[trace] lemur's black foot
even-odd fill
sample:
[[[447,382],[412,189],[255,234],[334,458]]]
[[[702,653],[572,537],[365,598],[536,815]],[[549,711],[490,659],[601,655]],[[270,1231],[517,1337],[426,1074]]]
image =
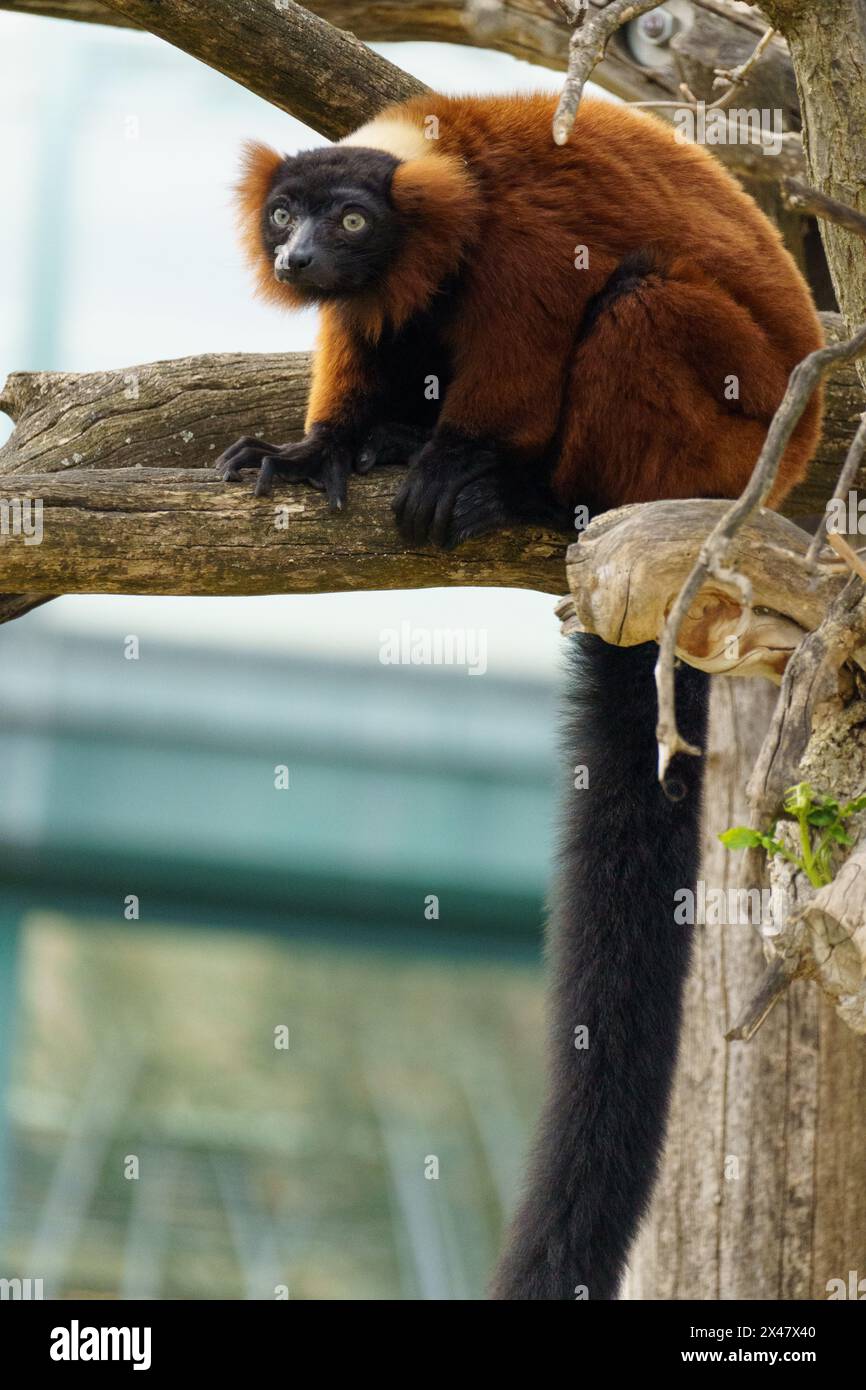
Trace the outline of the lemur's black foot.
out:
[[[519,524],[539,524],[567,531],[571,528],[571,513],[556,502],[545,483],[531,476],[532,470],[502,459],[496,450],[462,438],[438,435],[416,456],[393,504],[400,533],[413,545],[431,543],[448,550],[471,538]]]
[[[393,504],[398,527],[406,540],[416,545],[431,543],[446,549],[452,548],[461,541],[507,524],[496,453],[461,439],[444,437],[440,434],[423,448],[414,460]]]
[[[254,491],[257,497],[270,495],[275,481],[305,482],[326,493],[331,508],[341,509],[346,502],[348,478],[354,467],[353,451],[346,440],[329,432],[312,430],[303,440],[282,445],[275,445],[250,437],[243,437],[222,454],[215,466],[226,482],[240,482],[242,470],[259,469]]]

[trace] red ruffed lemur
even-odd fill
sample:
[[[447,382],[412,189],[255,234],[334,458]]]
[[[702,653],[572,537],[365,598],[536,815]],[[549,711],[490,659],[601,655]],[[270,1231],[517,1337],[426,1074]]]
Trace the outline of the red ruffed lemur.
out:
[[[682,142],[658,119],[605,101],[584,100],[571,139],[561,148],[550,137],[555,97],[455,98],[429,94],[391,108],[338,145],[285,157],[260,145],[249,147],[239,195],[246,245],[264,294],[290,307],[319,303],[321,323],[304,439],[280,446],[245,437],[228,449],[218,464],[227,482],[255,466],[257,495],[269,492],[275,479],[310,482],[342,507],[349,475],[386,462],[408,465],[395,505],[397,524],[409,544],[449,546],[516,521],[573,529],[575,507],[601,510],[656,498],[736,496],[748,479],[793,366],[824,341],[808,289],[773,225],[706,150]],[[666,789],[656,782],[654,644],[624,649],[581,635],[573,640],[573,681],[566,747],[569,766],[587,767],[589,787],[569,794],[549,941],[551,1004],[548,1090],[523,1197],[491,1288],[498,1299],[616,1299],[629,1248],[651,1193],[664,1134],[690,946],[689,929],[674,923],[675,892],[696,880],[702,779],[696,758],[678,759]],[[789,440],[772,504],[802,478],[819,434],[821,402],[815,397]],[[706,722],[707,676],[688,667],[678,672],[678,715],[685,738],[700,745]],[[588,1047],[574,1044],[580,1027],[588,1029]]]

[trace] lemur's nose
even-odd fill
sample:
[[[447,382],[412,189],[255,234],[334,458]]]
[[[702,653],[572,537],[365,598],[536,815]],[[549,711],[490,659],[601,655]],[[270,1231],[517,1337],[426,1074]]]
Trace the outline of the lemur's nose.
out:
[[[303,249],[289,250],[286,259],[286,263],[289,270],[294,271],[302,270],[311,264],[313,257],[310,251]]]

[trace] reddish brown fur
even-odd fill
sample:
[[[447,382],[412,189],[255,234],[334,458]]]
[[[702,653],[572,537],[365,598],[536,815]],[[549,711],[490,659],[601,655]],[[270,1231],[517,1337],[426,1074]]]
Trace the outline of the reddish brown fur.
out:
[[[364,390],[357,339],[376,340],[386,322],[398,326],[428,302],[441,279],[463,263],[462,297],[449,344],[455,369],[439,420],[471,437],[492,438],[529,462],[557,444],[554,490],[568,502],[588,492],[603,506],[658,497],[734,494],[745,484],[794,364],[824,341],[809,291],[776,230],[707,150],[677,141],[670,128],[653,118],[604,101],[584,100],[569,145],[557,148],[550,135],[554,97],[454,98],[429,94],[382,114],[421,126],[431,114],[439,118],[439,136],[422,157],[405,161],[394,174],[393,200],[411,232],[397,263],[375,299],[326,306],[308,422],[330,418]],[[292,289],[275,281],[258,239],[261,207],[280,159],[274,152],[252,147],[239,192],[246,243],[264,293],[287,304],[299,302]],[[605,312],[583,342],[578,332],[587,304],[629,253],[649,250],[659,271]],[[821,402],[816,396],[806,411],[786,451],[773,503],[803,476],[820,432]],[[589,247],[589,269],[574,268],[575,246]],[[738,377],[739,400],[725,399],[725,380]]]
[[[272,148],[250,140],[245,144],[242,158],[241,175],[235,189],[237,216],[242,248],[254,275],[257,293],[264,298],[286,307],[303,308],[303,301],[285,284],[275,280],[272,261],[263,255],[261,227],[262,210],[277,172],[285,157]]]
[[[459,161],[451,158],[426,158],[400,163],[392,180],[392,198],[412,230],[387,277],[375,294],[349,303],[323,305],[316,347],[316,362],[306,418],[307,431],[315,423],[338,418],[367,387],[358,349],[358,338],[376,342],[387,323],[398,329],[416,312],[425,308],[444,279],[458,269],[464,250],[478,235],[480,212],[477,190]]]

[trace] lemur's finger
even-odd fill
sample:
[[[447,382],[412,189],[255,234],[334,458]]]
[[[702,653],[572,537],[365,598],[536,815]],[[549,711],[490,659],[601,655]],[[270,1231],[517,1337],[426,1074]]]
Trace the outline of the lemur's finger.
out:
[[[488,530],[507,524],[507,514],[502,504],[498,474],[493,461],[484,460],[440,495],[430,527],[430,538],[435,545],[445,549],[454,548],[459,533],[466,539],[465,528],[470,527],[468,534],[479,534],[481,528]]]
[[[369,472],[380,460],[376,447],[373,443],[368,442],[362,449],[356,458],[354,464],[355,470],[359,475],[363,475]]]
[[[269,496],[273,490],[273,484],[276,473],[275,460],[271,457],[262,458],[259,474],[254,489],[254,497]]]
[[[424,471],[419,471],[407,479],[398,516],[398,524],[403,535],[411,544],[422,545],[427,544],[431,525],[440,496],[435,479]]]
[[[260,460],[260,469],[255,491],[256,496],[270,495],[276,480],[291,483],[308,482],[319,490],[324,490],[324,483],[316,476],[310,474],[310,464],[308,460],[281,452],[275,455],[267,456]]]
[[[345,504],[347,497],[347,481],[350,464],[348,456],[340,455],[326,457],[320,473],[330,507],[335,510],[341,510]]]
[[[220,455],[215,464],[216,469],[223,471],[230,467],[235,471],[240,468],[250,468],[258,466],[263,455],[278,452],[279,447],[248,436],[244,436],[231,445]]]

